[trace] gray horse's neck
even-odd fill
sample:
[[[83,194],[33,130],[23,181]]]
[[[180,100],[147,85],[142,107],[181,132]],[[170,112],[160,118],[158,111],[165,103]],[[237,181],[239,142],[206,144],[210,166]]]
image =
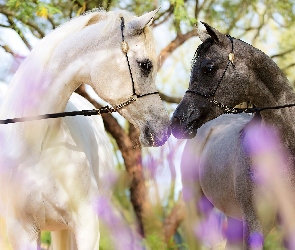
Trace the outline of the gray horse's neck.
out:
[[[261,51],[251,46],[248,61],[249,59],[249,67],[251,67],[255,75],[254,79],[256,81],[254,84],[256,88],[255,93],[250,93],[254,100],[250,100],[258,107],[269,106],[274,106],[295,103],[295,94],[287,78],[273,60]],[[268,124],[273,125],[279,130],[283,143],[290,151],[295,158],[295,107],[290,108],[286,108],[278,110],[266,110],[261,112],[262,120]]]

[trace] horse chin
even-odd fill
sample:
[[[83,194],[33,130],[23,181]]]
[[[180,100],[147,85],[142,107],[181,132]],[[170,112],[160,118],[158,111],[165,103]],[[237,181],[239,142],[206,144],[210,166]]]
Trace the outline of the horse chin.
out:
[[[191,127],[185,130],[182,130],[182,131],[178,129],[172,129],[172,133],[175,138],[180,139],[191,139],[195,137],[196,135],[196,131],[198,130],[193,128],[195,127]]]
[[[180,119],[176,117],[174,117],[171,121],[171,128],[173,136],[178,139],[191,139],[195,137],[196,135],[197,130],[199,123],[198,125],[197,119],[195,119],[186,124],[182,123]]]
[[[151,133],[146,133],[140,134],[140,139],[139,137],[140,142],[143,147],[158,147],[164,145],[165,143],[168,139],[171,133],[170,127],[166,133],[165,133],[160,136],[156,136],[155,134]]]
[[[184,139],[191,139],[195,137],[196,135],[197,129],[194,129],[194,127],[190,127],[188,130],[184,131],[183,138]]]

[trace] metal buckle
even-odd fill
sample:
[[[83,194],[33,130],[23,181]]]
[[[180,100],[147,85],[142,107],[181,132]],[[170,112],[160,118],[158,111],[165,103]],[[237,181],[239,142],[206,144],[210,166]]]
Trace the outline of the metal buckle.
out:
[[[229,53],[228,58],[229,56],[229,60],[233,65],[234,57],[234,53]]]
[[[128,43],[126,41],[122,41],[121,46],[121,50],[125,53],[127,53],[129,49]]]

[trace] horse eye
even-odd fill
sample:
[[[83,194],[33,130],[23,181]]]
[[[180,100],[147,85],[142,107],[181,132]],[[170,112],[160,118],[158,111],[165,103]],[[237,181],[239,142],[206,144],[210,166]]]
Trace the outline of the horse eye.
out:
[[[153,66],[152,62],[148,59],[146,59],[142,61],[137,61],[138,64],[140,68],[142,73],[144,76],[148,76],[151,71]]]
[[[213,62],[211,61],[206,60],[201,63],[201,67],[202,73],[207,74],[211,74],[215,72],[215,66]]]

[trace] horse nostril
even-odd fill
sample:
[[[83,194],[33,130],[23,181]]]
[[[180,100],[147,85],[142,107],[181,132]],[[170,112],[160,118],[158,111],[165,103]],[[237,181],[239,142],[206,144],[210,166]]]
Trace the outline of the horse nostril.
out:
[[[171,127],[170,125],[172,132],[172,134],[175,136],[173,137],[180,138],[181,138],[183,133],[181,129],[181,121],[178,117],[174,116],[171,120]]]

